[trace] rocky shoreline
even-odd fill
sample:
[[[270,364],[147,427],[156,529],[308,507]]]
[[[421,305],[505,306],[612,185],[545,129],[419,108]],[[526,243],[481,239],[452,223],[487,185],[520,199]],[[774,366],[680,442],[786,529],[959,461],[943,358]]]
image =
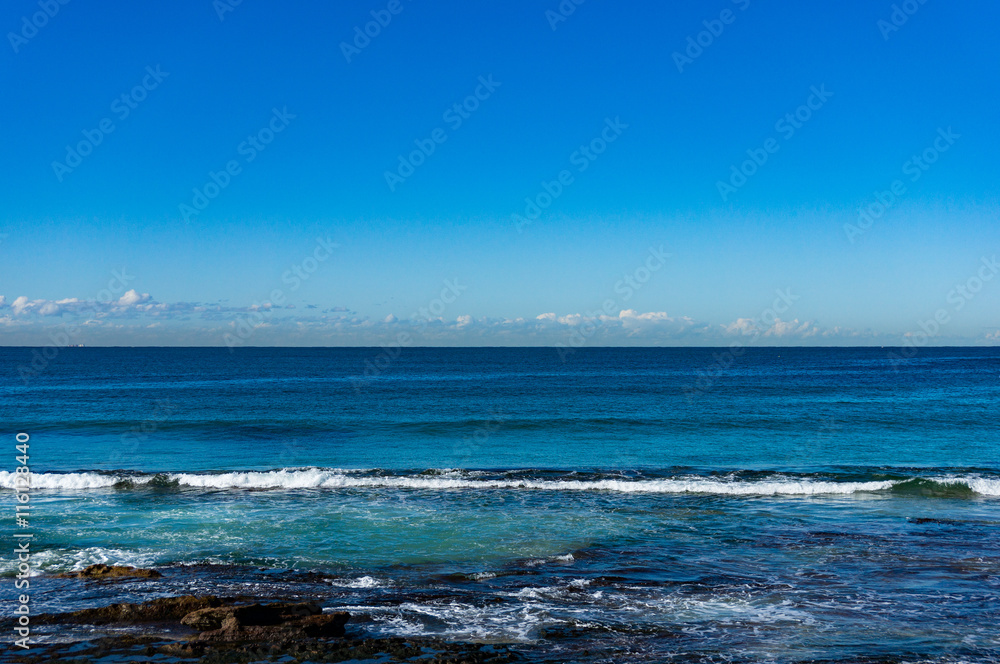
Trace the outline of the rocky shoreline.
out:
[[[28,664],[67,662],[78,664],[123,661],[150,661],[232,663],[279,661],[284,664],[362,660],[385,662],[410,662],[488,664],[522,661],[521,657],[503,646],[452,642],[429,638],[369,638],[348,632],[346,626],[351,617],[347,611],[325,611],[319,602],[289,602],[249,597],[185,596],[159,598],[141,603],[119,603],[65,613],[36,615],[32,623],[41,626],[59,625],[82,635],[79,639],[65,642],[33,645],[31,649],[0,660]],[[96,565],[61,578],[101,579],[160,578],[154,570]],[[83,636],[86,629],[94,629],[93,636]],[[124,632],[112,636],[107,632]]]

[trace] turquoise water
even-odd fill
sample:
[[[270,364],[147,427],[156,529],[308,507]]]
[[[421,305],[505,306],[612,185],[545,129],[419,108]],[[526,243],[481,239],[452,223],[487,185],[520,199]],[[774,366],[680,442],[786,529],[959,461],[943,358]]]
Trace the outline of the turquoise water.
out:
[[[189,592],[317,597],[328,607],[349,607],[357,634],[428,634],[513,643],[534,661],[806,660],[898,657],[906,661],[995,661],[1000,655],[1000,440],[1000,349],[923,349],[911,360],[893,361],[889,349],[749,349],[722,371],[714,349],[582,349],[563,362],[553,349],[404,349],[396,356],[381,349],[66,349],[38,376],[22,382],[16,368],[31,361],[31,349],[0,348],[7,377],[0,401],[11,449],[0,483],[12,487],[17,430],[31,434],[35,610],[54,611]],[[104,586],[48,577],[97,562],[155,566],[165,578]],[[16,561],[0,552],[0,573],[12,577]],[[3,505],[13,515],[13,493],[6,492]],[[45,638],[68,638],[53,628]]]

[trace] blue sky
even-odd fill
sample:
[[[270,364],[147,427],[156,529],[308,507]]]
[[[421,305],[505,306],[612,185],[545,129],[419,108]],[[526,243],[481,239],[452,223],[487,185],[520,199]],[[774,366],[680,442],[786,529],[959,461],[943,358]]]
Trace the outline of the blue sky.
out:
[[[594,345],[899,344],[943,311],[948,319],[922,343],[994,344],[1000,341],[1000,283],[991,259],[998,253],[997,120],[1000,46],[993,34],[1000,8],[990,2],[774,2],[718,0],[686,3],[357,1],[340,3],[200,1],[90,4],[15,0],[0,10],[3,31],[0,246],[0,344],[378,345],[396,340],[419,345]]]

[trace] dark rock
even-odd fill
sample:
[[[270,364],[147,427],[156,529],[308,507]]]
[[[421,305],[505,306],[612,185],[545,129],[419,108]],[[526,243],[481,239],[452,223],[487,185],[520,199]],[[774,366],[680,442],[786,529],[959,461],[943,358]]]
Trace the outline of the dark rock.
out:
[[[38,616],[35,621],[41,623],[73,623],[99,625],[116,623],[173,622],[179,621],[185,616],[197,610],[221,606],[224,601],[214,596],[181,596],[153,600],[142,604],[120,603],[98,608],[53,615],[45,614]]]
[[[163,577],[160,573],[151,569],[137,568],[129,566],[111,566],[103,564],[95,564],[87,567],[82,571],[55,575],[58,578],[74,578],[95,579],[118,578],[146,578],[153,579]]]
[[[343,611],[340,611],[331,613],[308,617],[301,620],[299,624],[302,630],[305,635],[312,638],[339,637],[344,635],[345,631],[344,627],[350,617],[350,613]]]
[[[181,623],[201,631],[218,630],[228,618],[234,618],[240,626],[259,625],[275,625],[299,618],[321,614],[323,610],[319,604],[308,602],[292,603],[252,604],[247,606],[225,606],[197,610],[181,618]]]
[[[219,642],[230,643],[234,642],[279,643],[305,638],[341,637],[345,634],[344,626],[350,618],[347,612],[296,617],[280,623],[260,624],[243,623],[237,615],[230,615],[225,618],[218,629],[205,631],[198,635],[195,640],[201,642]]]
[[[508,664],[525,661],[524,657],[505,646],[448,642],[431,638],[406,639],[398,637],[361,639],[346,637],[333,639],[297,638],[258,642],[165,641],[160,637],[124,635],[85,642],[40,644],[33,647],[30,655],[24,655],[18,660],[28,664],[51,664],[55,662],[70,662],[74,664],[86,664],[96,661],[165,661],[208,664],[258,664],[263,661],[309,662],[337,662],[378,661],[386,664],[418,661],[428,664]],[[327,616],[313,616],[302,620],[313,620]]]
[[[421,661],[430,664],[499,664],[525,660],[504,646],[447,642],[439,639],[359,638],[345,635],[345,626],[350,616],[345,612],[322,613],[320,605],[313,602],[265,602],[257,598],[220,598],[213,596],[183,596],[155,600],[141,604],[120,604],[52,616],[37,616],[32,622],[91,625],[143,625],[137,629],[143,633],[91,638],[82,641],[39,644],[20,660],[26,664],[47,664],[63,661],[79,664],[96,661],[148,661],[165,657],[177,663],[248,664],[264,661],[317,662],[341,662],[363,660],[387,662]],[[201,632],[193,636],[180,623]]]

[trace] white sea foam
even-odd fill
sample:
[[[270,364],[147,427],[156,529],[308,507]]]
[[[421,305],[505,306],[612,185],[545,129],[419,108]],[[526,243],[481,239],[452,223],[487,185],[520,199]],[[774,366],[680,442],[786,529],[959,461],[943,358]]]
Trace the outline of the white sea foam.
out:
[[[470,575],[471,580],[482,581],[492,579],[497,577],[497,573],[487,572],[478,572]]]
[[[561,563],[570,563],[575,561],[575,558],[572,553],[560,555],[544,558],[533,559],[525,562],[525,566],[532,567],[556,562]]]
[[[538,638],[543,627],[599,627],[610,616],[626,616],[637,623],[684,629],[689,627],[697,629],[717,623],[751,626],[792,622],[801,627],[819,624],[816,618],[790,601],[744,594],[721,593],[702,597],[692,597],[658,589],[640,588],[634,593],[591,589],[589,580],[578,579],[559,586],[528,586],[515,592],[505,591],[496,594],[496,601],[474,604],[456,600],[435,600],[424,603],[406,602],[392,606],[365,605],[337,607],[370,618],[374,633],[395,636],[431,636],[482,641],[530,642]]]
[[[341,477],[347,479],[347,475],[341,472],[326,471],[317,469],[299,470],[286,470],[256,472],[234,472],[219,474],[194,474],[190,473],[172,474],[168,476],[171,480],[176,480],[181,484],[193,487],[226,489],[224,488],[286,488],[291,489],[320,487],[330,477]]]
[[[378,587],[382,587],[390,584],[388,582],[377,579],[371,576],[363,576],[358,578],[338,578],[330,580],[330,584],[339,587],[357,589],[368,589]]]
[[[30,477],[30,489],[55,489],[78,490],[110,487],[116,483],[117,478],[96,473],[78,473],[56,474],[32,473]],[[7,471],[0,471],[0,486],[7,489],[14,488],[16,473]]]
[[[28,576],[79,571],[91,565],[100,564],[126,565],[136,567],[147,567],[155,563],[155,555],[151,552],[139,552],[99,547],[89,547],[84,549],[68,550],[58,549],[33,551],[31,555],[31,570]],[[14,574],[18,567],[18,559],[14,556],[9,559],[0,556],[0,576],[9,576]]]
[[[560,624],[564,621],[550,618],[545,610],[538,606],[530,606],[520,603],[501,604],[483,607],[456,601],[426,603],[404,602],[395,607],[355,606],[340,607],[353,613],[369,614],[374,624],[373,632],[387,635],[408,637],[419,636],[431,636],[483,642],[530,642],[536,639],[538,630],[544,626]]]
[[[776,602],[740,596],[729,596],[722,594],[717,596],[704,598],[695,598],[673,595],[643,603],[646,607],[668,616],[674,621],[681,623],[714,621],[726,623],[765,623],[792,622],[802,625],[816,624],[815,618],[805,611],[795,607],[791,601],[787,600]]]
[[[897,480],[855,482],[808,479],[778,475],[759,480],[720,479],[691,476],[674,478],[633,480],[623,479],[570,480],[552,479],[495,479],[449,470],[445,476],[437,474],[405,475],[369,475],[366,471],[309,468],[223,473],[174,473],[162,475],[166,479],[188,487],[222,489],[292,489],[391,488],[422,490],[521,489],[544,491],[594,491],[643,494],[703,494],[745,496],[787,496],[840,495],[884,491],[901,482]],[[111,487],[124,478],[138,485],[149,483],[153,477],[148,475],[119,477],[91,472],[78,473],[34,473],[31,477],[31,488],[38,489],[82,490]],[[972,476],[936,477],[937,482],[962,482],[977,493],[986,496],[1000,496],[1000,479]],[[13,488],[15,473],[0,470],[0,487]]]
[[[1000,496],[1000,479],[994,479],[978,477],[960,476],[946,476],[931,478],[936,482],[944,484],[962,483],[966,485],[976,493],[985,496]]]

